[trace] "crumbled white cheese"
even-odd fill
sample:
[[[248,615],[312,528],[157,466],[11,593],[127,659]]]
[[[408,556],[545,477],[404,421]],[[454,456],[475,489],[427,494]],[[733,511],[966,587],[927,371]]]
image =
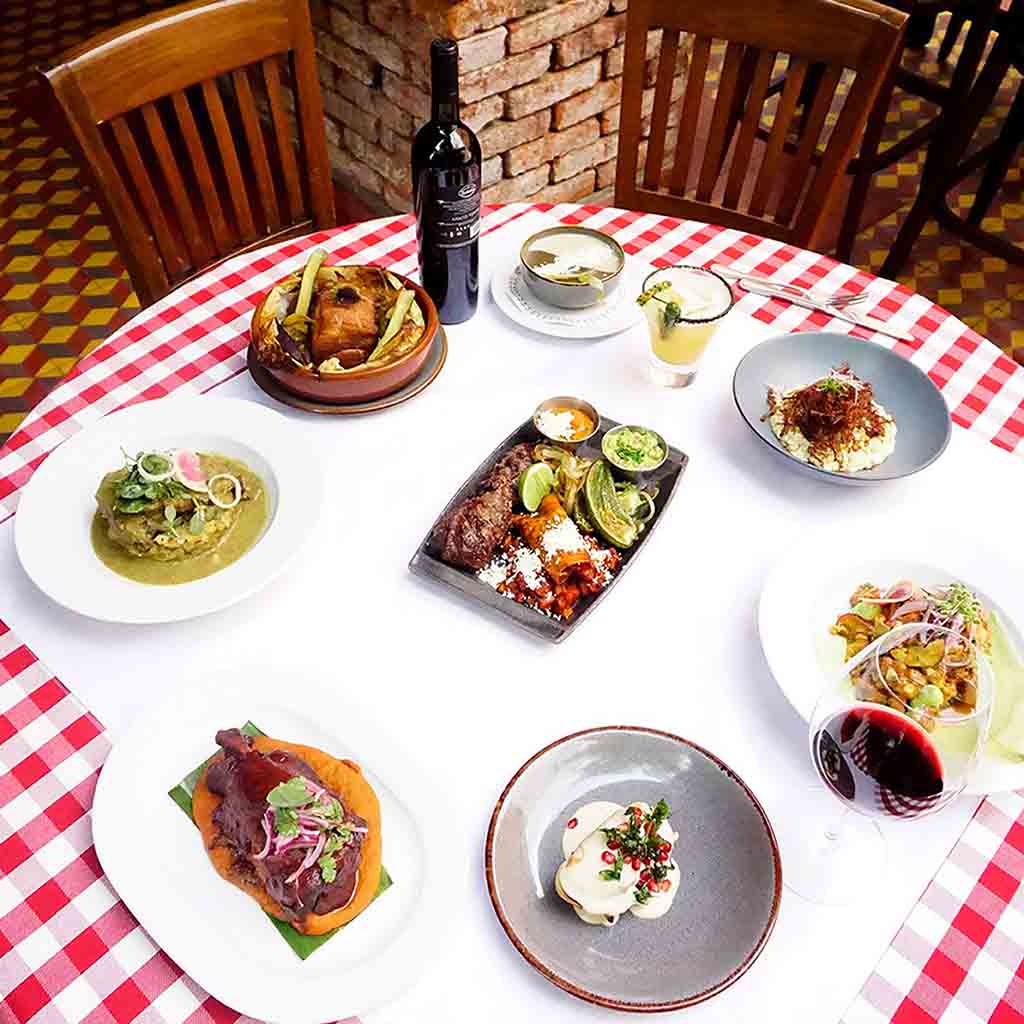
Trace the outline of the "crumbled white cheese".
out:
[[[566,518],[555,525],[548,528],[543,535],[541,542],[545,552],[552,557],[560,552],[579,551],[585,547],[581,533],[573,520]]]
[[[557,411],[545,410],[538,415],[537,425],[542,433],[553,439],[566,440],[573,440],[576,430],[573,420],[573,416],[570,410]]]
[[[516,552],[513,566],[515,573],[521,575],[527,587],[535,592],[540,586],[544,578],[543,566],[539,556],[531,547],[519,547]]]
[[[508,565],[504,555],[499,554],[477,573],[478,579],[495,589],[508,579]]]

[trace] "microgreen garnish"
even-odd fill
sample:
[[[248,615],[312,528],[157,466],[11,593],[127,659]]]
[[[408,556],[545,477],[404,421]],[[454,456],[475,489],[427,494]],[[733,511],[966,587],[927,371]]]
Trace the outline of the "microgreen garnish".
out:
[[[955,581],[948,588],[944,597],[937,605],[937,610],[945,616],[952,618],[959,614],[963,619],[965,623],[972,624],[980,620],[981,604],[971,590],[961,583]]]
[[[152,472],[158,468],[153,461],[157,456],[153,453],[140,453],[133,458],[126,455],[126,474],[115,486],[115,503],[116,511],[126,514],[136,514],[152,507],[158,503],[170,503],[186,495],[188,491],[184,485],[172,478],[160,481],[147,481],[140,473],[139,468],[141,463],[146,463],[148,471]]]
[[[818,382],[817,387],[819,391],[836,394],[843,394],[848,386],[845,382],[841,381],[834,377],[830,376],[825,378]]]

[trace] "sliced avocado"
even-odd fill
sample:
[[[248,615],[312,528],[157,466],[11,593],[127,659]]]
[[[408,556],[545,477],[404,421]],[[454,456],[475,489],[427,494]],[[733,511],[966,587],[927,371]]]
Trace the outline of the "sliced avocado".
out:
[[[879,616],[881,609],[877,604],[861,601],[852,608],[852,612],[857,615],[866,620],[873,620]]]
[[[598,533],[608,542],[621,549],[630,548],[638,536],[637,526],[622,508],[618,500],[610,468],[604,460],[597,460],[588,471],[584,487],[588,518]]]

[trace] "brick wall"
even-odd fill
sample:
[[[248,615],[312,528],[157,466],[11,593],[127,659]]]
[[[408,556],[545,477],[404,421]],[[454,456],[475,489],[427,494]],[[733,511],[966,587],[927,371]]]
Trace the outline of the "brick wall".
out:
[[[462,117],[479,135],[483,156],[484,202],[583,200],[610,189],[614,182],[627,0],[312,0],[330,158],[336,178],[375,210],[405,211],[411,208],[410,149],[415,129],[429,117],[429,40],[447,34],[459,40]],[[648,40],[644,112],[649,118],[661,33],[652,32]]]

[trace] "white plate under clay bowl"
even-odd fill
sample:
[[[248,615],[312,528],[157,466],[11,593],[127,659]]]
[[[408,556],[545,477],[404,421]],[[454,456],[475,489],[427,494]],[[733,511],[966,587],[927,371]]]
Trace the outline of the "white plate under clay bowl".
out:
[[[260,590],[281,573],[315,530],[323,499],[322,471],[293,426],[280,413],[248,401],[179,395],[135,405],[105,417],[67,440],[44,461],[24,490],[15,522],[16,549],[23,568],[38,588],[63,607],[98,620],[125,623],[155,623],[185,620],[225,608]],[[91,536],[96,490],[104,475],[124,465],[124,454],[181,448],[219,454],[241,461],[262,478],[267,488],[268,516],[262,535],[238,560],[204,578],[174,585],[152,585],[133,581],[109,569],[94,552]]]
[[[1024,637],[1020,631],[1024,624],[1024,569],[1003,551],[991,548],[971,534],[946,523],[934,530],[894,523],[892,517],[875,520],[859,517],[802,539],[767,576],[759,602],[759,633],[769,668],[792,707],[808,721],[824,681],[841,670],[845,654],[844,640],[829,632],[838,615],[849,610],[849,597],[861,584],[870,583],[885,588],[905,578],[925,587],[961,582],[970,588],[995,617],[998,631],[993,646],[996,691],[989,740],[966,791],[971,794],[999,793],[1024,787]],[[852,538],[865,538],[864,544],[851,543]]]
[[[579,310],[564,309],[546,304],[534,295],[525,280],[524,272],[518,260],[503,268],[496,269],[491,278],[492,297],[501,311],[521,327],[549,336],[580,340],[604,337],[627,330],[639,322],[643,316],[642,308],[635,301],[644,278],[652,268],[636,263],[627,258],[620,283],[608,298],[591,307]]]
[[[337,682],[314,683],[294,670],[259,668],[249,663],[202,680],[135,722],[116,743],[100,774],[91,815],[98,860],[114,889],[155,942],[202,988],[239,1013],[280,1024],[316,1024],[362,1014],[393,1000],[410,987],[440,949],[437,929],[451,923],[450,892],[444,871],[450,816],[441,792],[374,721],[343,701]],[[167,793],[216,751],[215,732],[249,722],[274,739],[309,745],[357,763],[380,799],[383,863],[393,882],[367,908],[303,960],[298,957],[254,899],[216,874],[197,827]]]

